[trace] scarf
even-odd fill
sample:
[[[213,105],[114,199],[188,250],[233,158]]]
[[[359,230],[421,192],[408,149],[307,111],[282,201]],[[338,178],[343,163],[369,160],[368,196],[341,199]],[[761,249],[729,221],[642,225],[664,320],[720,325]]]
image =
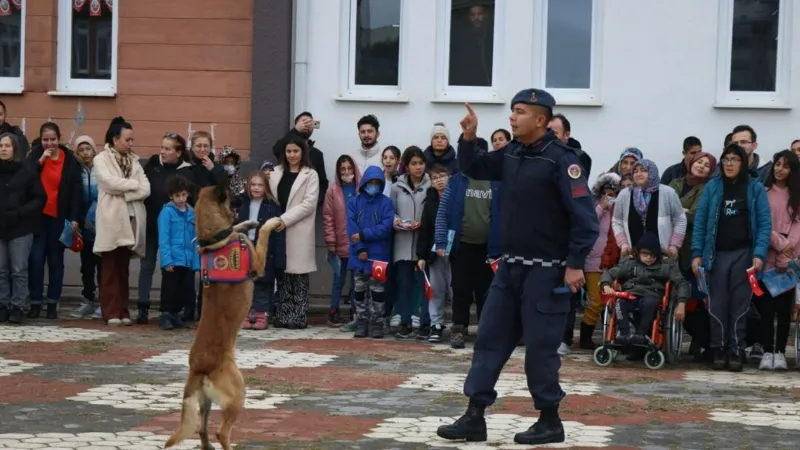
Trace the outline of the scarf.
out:
[[[615,172],[620,175],[624,175],[621,172],[621,166],[622,162],[626,157],[630,156],[635,158],[637,162],[643,160],[643,155],[641,151],[637,148],[633,147],[629,147],[624,150],[621,154],[616,165],[613,170]]]
[[[714,173],[717,163],[717,161],[715,157],[709,153],[703,152],[697,152],[690,160],[689,166],[685,180],[686,184],[692,187],[707,183]],[[704,157],[709,159],[710,170],[707,176],[703,177],[698,177],[691,173],[691,167],[699,160]]]
[[[132,170],[132,159],[131,157],[132,153],[130,152],[126,155],[122,155],[115,149],[107,144],[106,143],[105,149],[113,154],[117,163],[122,171],[124,178],[130,178]]]
[[[636,185],[632,186],[632,196],[635,209],[639,214],[643,220],[645,219],[651,196],[651,194],[659,189],[660,183],[660,179],[658,169],[655,163],[650,160],[642,159],[633,164],[632,173],[640,165],[644,170],[648,172],[648,177],[644,186],[640,186]]]

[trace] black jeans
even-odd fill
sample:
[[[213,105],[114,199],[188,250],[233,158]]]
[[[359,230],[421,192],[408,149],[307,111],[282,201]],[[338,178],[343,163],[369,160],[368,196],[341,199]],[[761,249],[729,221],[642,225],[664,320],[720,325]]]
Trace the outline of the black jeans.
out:
[[[765,353],[769,353],[778,352],[785,353],[790,328],[791,316],[795,298],[795,290],[793,289],[774,297],[770,295],[765,286],[761,282],[761,286],[764,291],[765,295],[759,298],[755,301],[758,306],[761,317],[759,332],[759,339]],[[775,327],[775,321],[777,317],[777,330]]]
[[[476,303],[477,316],[479,321],[488,289],[493,279],[493,272],[487,261],[487,244],[472,244],[461,242],[456,250],[450,254],[453,295],[453,324],[467,327],[470,321],[470,310],[472,302]]]
[[[81,278],[83,287],[82,291],[82,295],[84,299],[90,302],[96,302],[96,298],[97,286],[99,286],[101,274],[100,256],[93,253],[93,249],[94,241],[86,239],[84,243],[84,247],[80,253],[81,270]]]
[[[574,331],[576,319],[577,308],[582,299],[581,290],[571,295],[570,299],[571,307],[567,317],[567,322],[562,340],[567,346],[572,346],[574,339]]]
[[[194,290],[186,289],[188,285],[193,285],[194,276],[194,272],[186,267],[174,266],[172,272],[162,269],[160,312],[172,314],[178,314],[183,307],[194,300]]]

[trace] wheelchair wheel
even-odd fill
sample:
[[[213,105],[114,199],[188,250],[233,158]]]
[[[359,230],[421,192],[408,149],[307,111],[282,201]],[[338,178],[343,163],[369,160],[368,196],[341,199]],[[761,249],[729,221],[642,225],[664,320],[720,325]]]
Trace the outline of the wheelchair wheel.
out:
[[[674,316],[674,309],[671,308],[666,318],[664,326],[664,348],[663,350],[666,355],[666,362],[670,364],[677,362],[680,358],[683,342],[683,326],[682,322],[676,320]]]
[[[601,346],[596,348],[593,355],[593,359],[596,364],[601,367],[606,367],[610,365],[614,360],[615,354],[613,350],[605,346]]]
[[[644,360],[645,364],[649,369],[656,370],[661,369],[665,365],[666,359],[664,352],[657,350],[651,350],[646,353]]]

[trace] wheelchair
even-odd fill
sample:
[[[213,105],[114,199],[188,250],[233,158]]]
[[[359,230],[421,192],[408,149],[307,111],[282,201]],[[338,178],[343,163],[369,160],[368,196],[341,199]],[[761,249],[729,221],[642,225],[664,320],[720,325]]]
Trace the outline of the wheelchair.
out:
[[[616,302],[636,300],[636,296],[619,290],[616,280],[612,286],[614,293],[610,295],[604,295],[605,308],[603,314],[603,343],[595,349],[593,356],[594,363],[601,367],[611,366],[618,354],[626,354],[633,348],[637,347],[644,348],[645,352],[644,362],[646,367],[653,370],[661,369],[666,363],[672,364],[679,360],[683,343],[683,329],[682,322],[675,319],[674,314],[675,303],[672,299],[670,282],[666,284],[665,294],[657,310],[646,344],[638,344],[622,345],[615,342],[617,331],[615,310]]]

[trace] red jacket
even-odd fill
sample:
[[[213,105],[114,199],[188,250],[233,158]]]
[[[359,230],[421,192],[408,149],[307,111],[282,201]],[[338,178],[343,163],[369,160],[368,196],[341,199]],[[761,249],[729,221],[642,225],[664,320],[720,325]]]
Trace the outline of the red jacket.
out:
[[[344,195],[340,182],[339,176],[337,172],[325,195],[323,206],[323,233],[324,241],[329,251],[333,252],[340,258],[348,258],[350,240],[347,234],[347,205],[345,204]],[[358,167],[354,166],[355,178],[355,185],[358,186],[361,179],[361,174]]]

